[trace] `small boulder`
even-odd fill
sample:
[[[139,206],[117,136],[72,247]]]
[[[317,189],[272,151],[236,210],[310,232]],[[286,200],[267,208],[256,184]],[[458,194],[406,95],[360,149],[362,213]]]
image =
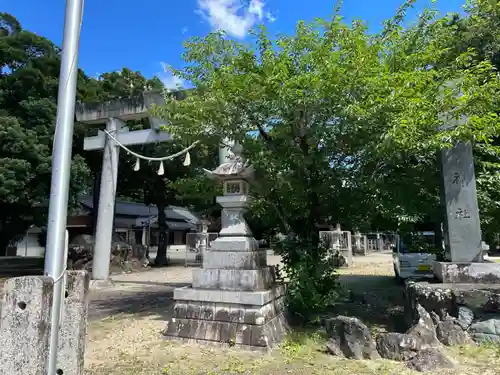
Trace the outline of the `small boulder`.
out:
[[[468,333],[464,331],[460,324],[455,320],[449,319],[439,323],[436,329],[437,339],[443,344],[449,346],[459,345],[470,344],[472,341]]]
[[[413,370],[421,372],[425,372],[434,370],[440,368],[454,368],[455,366],[454,362],[437,349],[433,348],[428,348],[430,349],[425,349],[416,354],[413,358],[406,362],[407,367]]]
[[[495,335],[500,336],[500,319],[496,318],[493,318],[489,319],[483,320],[476,322],[470,326],[470,331],[474,333],[481,333],[491,335]]]
[[[405,361],[415,356],[422,346],[419,339],[411,335],[398,333],[386,333],[378,336],[376,340],[376,348],[381,357],[391,360],[400,361]]]
[[[475,317],[475,315],[473,311],[469,308],[465,306],[458,306],[458,320],[464,328],[464,326],[465,326],[464,330],[468,329],[473,322]]]
[[[435,327],[433,320],[431,316],[421,305],[417,305],[416,310],[416,314],[415,318],[414,325],[407,330],[406,334],[415,337],[420,340],[423,348],[429,347],[438,344],[438,340],[436,336]]]
[[[367,326],[357,318],[342,316],[337,317],[325,320],[325,328],[330,339],[329,343],[330,349],[327,344],[327,350],[338,356],[339,350],[346,358],[355,359],[375,359],[379,357],[374,340]]]
[[[433,320],[431,316],[424,307],[419,304],[418,304],[416,308],[416,319],[415,324],[419,324],[431,330],[435,330],[435,325]]]

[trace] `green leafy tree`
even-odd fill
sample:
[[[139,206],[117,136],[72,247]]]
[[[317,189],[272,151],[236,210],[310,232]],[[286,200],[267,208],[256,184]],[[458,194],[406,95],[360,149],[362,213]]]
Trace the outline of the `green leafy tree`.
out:
[[[0,12],[0,175],[0,200],[2,207],[0,215],[0,254],[5,254],[7,246],[15,243],[31,225],[45,226],[47,217],[51,174],[51,157],[53,136],[55,128],[56,102],[58,86],[59,64],[59,49],[47,39],[23,29],[20,24],[12,15]],[[74,207],[76,198],[86,183],[87,170],[83,159],[77,155],[73,158],[71,174],[70,207]]]
[[[474,53],[468,50],[441,67],[436,64],[446,51],[442,44],[444,27],[433,26],[434,12],[426,11],[415,26],[406,29],[401,26],[409,1],[386,25],[381,34],[369,35],[365,24],[357,20],[347,26],[336,13],[330,21],[318,20],[308,25],[299,21],[294,35],[271,40],[263,27],[256,32],[254,45],[239,44],[216,32],[204,38],[194,38],[185,43],[186,68],[172,71],[175,75],[192,83],[195,88],[183,102],[171,101],[157,111],[170,123],[169,130],[185,139],[204,139],[208,142],[227,137],[243,144],[246,154],[256,168],[259,187],[253,191],[257,199],[263,200],[279,220],[283,232],[292,234],[296,246],[288,246],[283,254],[287,274],[292,275],[290,294],[299,300],[305,285],[321,294],[336,281],[326,268],[321,273],[316,266],[325,261],[325,252],[318,250],[318,224],[343,222],[350,226],[370,226],[377,215],[396,223],[410,217],[438,213],[438,196],[436,150],[452,145],[455,140],[475,139],[490,151],[491,138],[499,132],[496,116],[498,85],[495,72],[490,61],[475,62]],[[454,129],[439,131],[439,115],[453,108],[455,117],[468,114],[467,124]],[[452,89],[439,92],[445,83],[458,79],[457,88],[464,94],[458,98]]]
[[[158,175],[159,162],[141,162],[139,172],[133,169],[136,159],[122,150],[119,170],[117,194],[123,199],[134,201],[157,206],[159,214],[158,223],[160,235],[156,260],[156,264],[164,266],[167,262],[167,239],[168,230],[165,211],[168,206],[175,204],[183,205],[202,213],[208,213],[214,206],[214,198],[217,188],[203,176],[202,167],[215,168],[213,155],[217,154],[216,149],[207,145],[200,145],[190,151],[192,162],[191,166],[183,166],[183,157],[163,162],[164,166],[164,175]],[[118,72],[105,73],[96,79],[87,79],[84,85],[86,89],[84,100],[91,102],[98,102],[137,97],[144,92],[153,90],[158,91],[164,88],[162,82],[156,77],[147,80],[140,72],[134,72],[125,68]],[[173,155],[189,145],[177,142],[166,142],[153,145],[146,145],[130,147],[136,152],[149,157],[159,157]],[[84,153],[87,162],[93,173],[95,180],[100,178],[102,158],[100,154],[93,152]],[[126,125],[132,130],[150,128],[149,120],[144,119],[135,121],[127,121]],[[90,127],[82,132],[94,131]]]
[[[399,138],[400,149],[410,150],[425,167],[428,177],[416,179],[422,181],[417,185],[426,198],[421,202],[428,202],[427,208],[419,211],[419,217],[431,214],[435,223],[441,222],[443,209],[439,206],[438,192],[436,188],[438,175],[437,163],[433,158],[432,150],[444,146],[450,146],[455,139],[474,140],[474,145],[476,176],[481,223],[484,237],[489,241],[498,234],[498,220],[500,216],[497,191],[500,187],[497,176],[500,169],[498,130],[498,73],[500,50],[498,27],[500,7],[496,2],[477,0],[468,2],[465,15],[454,14],[436,19],[436,12],[429,10],[424,12],[417,27],[407,30],[395,30],[399,40],[400,51],[409,57],[409,61],[422,60],[421,64],[427,62],[427,69],[431,68],[435,76],[456,80],[458,84],[455,90],[446,90],[443,99],[435,96],[435,86],[431,95],[423,91],[423,95],[414,95],[408,103],[414,111],[410,122],[405,122],[405,127],[400,127],[392,135]],[[419,116],[422,107],[426,107],[430,115],[437,117],[438,113],[454,109],[455,118],[464,115],[468,117],[467,123],[453,131],[442,133],[437,130],[436,122],[429,119],[422,123]],[[423,59],[417,46],[423,46],[432,53]],[[459,91],[463,94],[457,101],[456,97]],[[405,185],[411,188],[409,183],[400,181]],[[441,78],[436,82],[443,83]]]

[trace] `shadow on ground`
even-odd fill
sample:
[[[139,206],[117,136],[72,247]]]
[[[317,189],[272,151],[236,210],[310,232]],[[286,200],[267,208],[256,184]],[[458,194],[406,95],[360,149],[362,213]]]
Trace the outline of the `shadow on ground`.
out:
[[[118,292],[109,292],[92,299],[89,305],[89,319],[92,321],[107,318],[112,318],[121,315],[128,315],[133,314],[139,318],[142,316],[156,316],[157,319],[166,321],[172,316],[173,302],[173,289],[190,285],[187,283],[169,283],[121,281],[120,284],[125,284],[131,286],[146,287],[150,286],[151,290],[125,290]]]
[[[326,317],[342,315],[357,317],[370,327],[374,332],[393,331],[404,331],[403,306],[403,286],[397,282],[394,277],[387,274],[379,275],[373,270],[369,270],[370,274],[362,274],[367,270],[346,269],[339,271],[339,281],[346,291],[346,296],[329,311],[327,312]],[[108,317],[112,318],[122,315],[133,315],[139,319],[145,317],[166,321],[171,318],[173,306],[173,288],[191,285],[189,283],[183,282],[164,283],[155,281],[135,281],[119,280],[120,290],[111,290],[92,293],[92,300],[89,307],[89,318],[93,321]]]
[[[346,298],[337,304],[328,314],[332,316],[341,315],[357,317],[373,330],[378,332],[391,331],[402,332],[405,328],[403,315],[404,287],[394,279],[394,277],[383,275],[340,275],[339,280],[346,290]]]
[[[340,284],[346,289],[346,297],[327,313],[326,317],[341,315],[357,317],[373,330],[378,332],[389,331],[404,331],[403,306],[403,287],[395,281],[393,277],[387,276],[361,275],[340,275]],[[119,283],[133,288],[128,290],[105,292],[97,298],[93,298],[89,306],[89,320],[95,320],[122,315],[133,315],[137,317],[148,316],[164,321],[169,320],[172,315],[173,305],[173,288],[189,286],[189,283],[163,283],[148,281],[121,281]],[[136,285],[141,290],[133,290]]]

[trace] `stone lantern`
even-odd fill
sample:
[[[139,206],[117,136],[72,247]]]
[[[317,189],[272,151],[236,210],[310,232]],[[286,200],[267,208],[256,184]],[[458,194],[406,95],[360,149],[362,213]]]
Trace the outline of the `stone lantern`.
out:
[[[236,143],[231,150],[233,154],[228,162],[222,164],[213,171],[204,170],[208,177],[217,181],[223,183],[223,196],[216,197],[217,202],[222,206],[220,239],[223,240],[225,236],[231,236],[225,240],[232,242],[236,237],[251,246],[249,240],[253,240],[252,233],[243,216],[251,199],[249,195],[249,181],[252,181],[254,174],[254,169],[245,162],[241,158],[242,146]]]
[[[207,176],[223,184],[224,192],[222,196],[217,197],[217,202],[222,206],[221,221],[221,230],[217,239],[211,242],[209,250],[204,254],[202,269],[193,269],[193,283],[191,287],[178,288],[174,290],[175,307],[173,316],[163,333],[166,338],[194,340],[199,343],[230,343],[239,347],[271,347],[283,340],[287,325],[283,316],[285,286],[277,283],[274,267],[267,266],[267,251],[260,250],[244,217],[245,211],[251,199],[249,195],[249,182],[253,180],[254,170],[242,157],[242,146],[236,143],[231,149],[232,154],[228,161],[223,162],[214,171],[204,170]]]

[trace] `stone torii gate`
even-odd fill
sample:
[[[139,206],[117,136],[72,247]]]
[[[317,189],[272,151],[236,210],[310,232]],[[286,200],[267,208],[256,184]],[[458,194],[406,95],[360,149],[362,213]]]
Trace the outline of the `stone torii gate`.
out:
[[[161,130],[162,120],[151,116],[149,110],[153,104],[158,105],[164,104],[164,97],[162,92],[157,91],[145,92],[138,98],[124,99],[95,104],[78,104],[75,110],[77,121],[86,124],[106,124],[106,131],[111,134],[119,142],[125,146],[172,141],[171,135]],[[96,228],[93,253],[92,276],[94,280],[107,280],[109,276],[109,265],[111,253],[112,236],[114,219],[119,155],[119,147],[114,139],[106,135],[103,131],[99,131],[97,136],[84,138],[84,150],[103,150],[103,157]],[[130,131],[124,125],[124,121],[142,119],[148,117],[151,125],[151,129]],[[231,152],[227,144],[220,147],[219,152],[219,160],[221,164],[228,160]],[[179,91],[175,93],[177,100],[182,100],[183,92]],[[232,143],[226,140],[229,145]]]
[[[161,120],[150,116],[149,110],[153,104],[164,104],[164,98],[162,92],[146,92],[139,98],[117,100],[98,104],[78,104],[75,110],[77,121],[86,124],[106,124],[106,131],[111,134],[122,144],[126,146],[170,141],[172,137],[167,133],[160,130]],[[115,141],[106,135],[103,131],[99,131],[97,136],[84,138],[84,150],[103,150],[103,157],[96,230],[93,253],[93,280],[107,280],[109,276],[109,265],[111,252],[112,236],[115,208],[119,154],[119,147]],[[130,131],[124,125],[124,121],[141,119],[149,117],[152,129]]]

